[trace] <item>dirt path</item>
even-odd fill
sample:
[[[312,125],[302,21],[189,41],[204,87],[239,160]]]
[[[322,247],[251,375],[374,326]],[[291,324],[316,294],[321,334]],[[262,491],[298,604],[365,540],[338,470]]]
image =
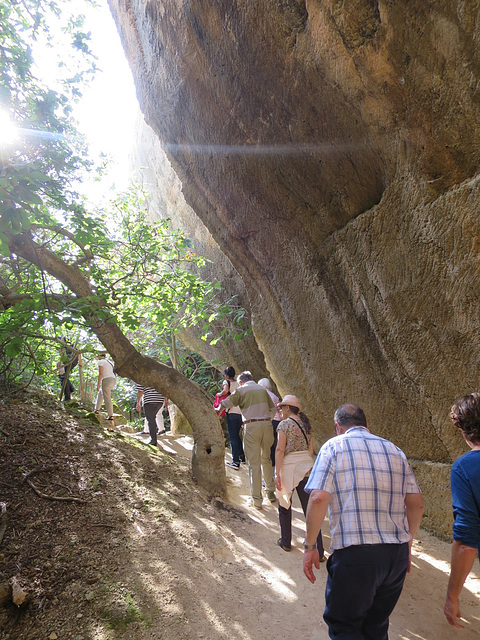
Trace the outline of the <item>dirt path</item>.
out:
[[[31,596],[28,607],[0,606],[0,640],[328,640],[327,631],[322,619],[326,567],[322,564],[314,586],[303,576],[301,542],[304,535],[304,519],[298,504],[294,502],[294,549],[288,554],[275,545],[279,534],[277,507],[266,500],[262,512],[248,507],[248,471],[244,464],[238,472],[227,468],[230,501],[208,501],[190,477],[191,438],[183,436],[161,435],[159,449],[143,446],[141,436],[131,435],[103,420],[83,419],[47,396],[26,396],[24,400],[4,403],[0,415],[0,501],[7,505],[7,527],[0,545],[0,586],[15,577]],[[391,621],[390,640],[472,640],[480,635],[480,583],[478,565],[461,598],[467,628],[462,634],[448,626],[442,612],[448,575],[450,546],[423,532],[414,546],[414,565]],[[82,502],[61,502],[47,496],[79,497]],[[325,542],[329,543],[327,522],[323,527]]]
[[[328,633],[322,618],[326,572],[325,565],[321,565],[316,584],[312,586],[303,575],[301,543],[304,536],[304,521],[299,502],[295,503],[293,549],[290,553],[283,552],[275,543],[279,535],[277,508],[265,500],[262,512],[246,507],[248,495],[248,473],[246,465],[242,465],[240,472],[228,469],[230,502],[247,518],[247,524],[239,524],[222,547],[210,549],[211,564],[205,571],[218,573],[219,581],[198,588],[198,597],[206,599],[205,612],[211,607],[212,617],[218,604],[227,602],[227,619],[217,611],[216,618],[221,629],[233,638],[275,640],[295,637],[304,640],[328,640]],[[459,632],[450,627],[443,616],[443,607],[449,569],[450,545],[421,530],[414,546],[414,562],[400,601],[391,619],[390,640],[449,640]],[[463,613],[466,629],[458,636],[465,640],[479,639],[480,631],[480,574],[477,563],[462,595]],[[168,446],[177,450],[181,456],[188,456],[189,439],[184,438],[176,439],[167,437]],[[326,548],[330,540],[327,522],[323,528]],[[202,637],[213,638],[208,628],[204,628]]]

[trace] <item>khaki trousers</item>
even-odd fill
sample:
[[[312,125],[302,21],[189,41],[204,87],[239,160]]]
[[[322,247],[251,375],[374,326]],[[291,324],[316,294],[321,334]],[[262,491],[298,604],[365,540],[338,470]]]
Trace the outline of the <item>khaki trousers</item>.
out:
[[[99,411],[102,405],[102,401],[104,400],[107,413],[108,417],[113,415],[112,392],[116,384],[116,377],[110,377],[108,378],[103,378],[101,381],[101,386],[98,392],[96,401],[95,410]]]
[[[252,498],[255,505],[259,506],[263,503],[262,488],[262,472],[267,491],[275,491],[270,454],[270,450],[274,439],[271,419],[265,421],[249,423],[245,425],[243,443],[245,455],[249,468],[250,489]]]

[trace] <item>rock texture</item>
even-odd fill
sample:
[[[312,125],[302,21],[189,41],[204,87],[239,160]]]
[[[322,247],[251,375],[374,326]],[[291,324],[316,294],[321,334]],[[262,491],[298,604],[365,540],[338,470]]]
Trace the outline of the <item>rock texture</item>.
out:
[[[448,421],[448,408],[458,396],[478,387],[479,350],[477,295],[480,239],[478,228],[480,137],[479,121],[479,6],[477,2],[365,0],[215,0],[164,0],[109,0],[135,77],[140,107],[181,182],[186,200],[241,278],[249,299],[255,337],[279,391],[298,394],[311,418],[319,443],[332,434],[334,408],[348,400],[363,405],[373,431],[394,440],[413,460],[427,496],[427,526],[447,535],[449,530],[448,474],[451,461],[466,449]]]
[[[246,369],[251,371],[256,380],[267,375],[264,358],[251,331],[248,296],[241,278],[226,255],[220,249],[208,230],[185,200],[181,183],[162,148],[158,138],[141,116],[136,127],[136,143],[132,155],[132,178],[150,194],[150,207],[149,214],[152,220],[169,218],[174,227],[182,230],[193,243],[195,252],[207,259],[207,265],[198,272],[204,280],[223,284],[218,299],[223,302],[229,301],[232,309],[245,310],[245,316],[241,325],[233,323],[228,316],[212,323],[212,336],[219,336],[224,329],[231,335],[229,339],[218,342],[214,346],[199,338],[200,332],[194,328],[182,331],[179,337],[182,343],[198,353],[207,361],[215,363],[222,374],[226,365],[232,365],[238,373]],[[246,333],[240,341],[235,340],[234,335]]]

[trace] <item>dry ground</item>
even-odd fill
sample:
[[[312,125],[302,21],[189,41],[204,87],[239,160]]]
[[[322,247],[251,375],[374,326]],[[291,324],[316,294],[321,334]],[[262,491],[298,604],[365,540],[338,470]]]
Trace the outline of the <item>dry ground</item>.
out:
[[[75,417],[48,396],[29,395],[16,402],[4,400],[0,405],[0,501],[7,504],[6,530],[0,545],[0,585],[15,576],[32,598],[25,607],[0,607],[0,640],[148,640],[290,639],[327,640],[328,636],[322,619],[325,564],[321,567],[314,587],[303,577],[300,544],[303,535],[303,517],[297,507],[293,552],[287,554],[274,544],[278,536],[277,508],[266,501],[262,512],[246,508],[248,475],[245,466],[238,472],[229,469],[229,503],[207,501],[190,478],[189,463],[191,440],[186,437],[163,436],[161,449],[154,451],[134,438],[92,420]],[[391,622],[390,640],[423,640],[478,639],[480,631],[480,585],[478,565],[462,596],[466,630],[461,633],[449,627],[442,614],[448,571],[449,545],[421,531],[415,546],[414,566]],[[53,500],[40,496],[80,498],[83,502]],[[328,544],[328,522],[323,529]]]

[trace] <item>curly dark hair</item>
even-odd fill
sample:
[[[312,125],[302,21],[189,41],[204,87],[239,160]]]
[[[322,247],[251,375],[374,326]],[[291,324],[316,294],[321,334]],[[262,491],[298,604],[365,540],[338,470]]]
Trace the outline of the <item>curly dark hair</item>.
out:
[[[454,426],[458,428],[463,432],[466,439],[474,444],[480,444],[480,393],[474,392],[459,399],[452,407],[449,414]]]

